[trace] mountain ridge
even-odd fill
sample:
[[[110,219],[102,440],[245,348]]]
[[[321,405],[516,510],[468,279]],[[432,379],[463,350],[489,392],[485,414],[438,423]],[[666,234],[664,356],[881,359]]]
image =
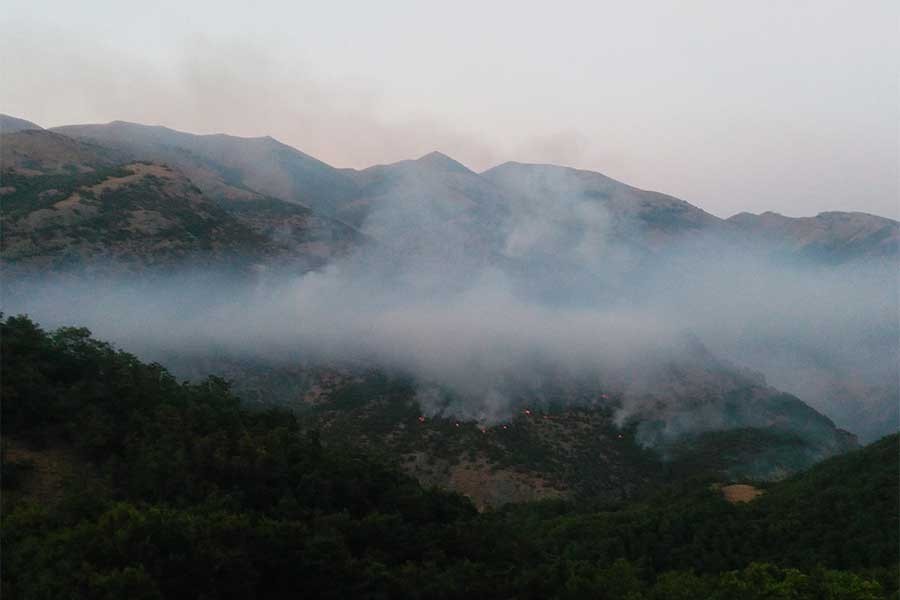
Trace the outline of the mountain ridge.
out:
[[[137,157],[171,163],[186,172],[200,188],[215,197],[254,199],[264,195],[306,205],[326,216],[333,216],[333,199],[351,195],[354,186],[343,174],[329,165],[271,137],[242,138],[225,134],[197,135],[160,126],[150,126],[121,121],[105,124],[63,126],[52,129],[57,132],[111,146]]]
[[[74,136],[92,137],[99,128],[110,127],[116,128],[127,127],[137,127],[164,131],[170,134],[207,138],[250,141],[263,141],[275,143],[279,146],[338,172],[357,173],[380,167],[392,166],[408,162],[421,162],[441,164],[484,176],[506,167],[524,167],[546,169],[560,169],[602,177],[612,183],[625,186],[632,190],[649,194],[656,194],[684,201],[660,192],[639,188],[608,176],[600,172],[587,169],[577,169],[572,167],[550,163],[533,163],[510,160],[476,173],[455,159],[439,151],[435,150],[415,159],[408,159],[392,163],[374,165],[360,169],[352,168],[337,168],[269,135],[259,136],[237,136],[225,133],[201,134],[190,133],[162,125],[149,125],[121,120],[114,120],[107,123],[78,124],[58,126],[49,129]],[[744,211],[726,218],[715,217],[705,211],[702,211],[718,220],[727,222],[743,214],[758,214]],[[853,211],[858,213],[886,219],[896,223],[894,219],[862,211]],[[785,217],[789,218],[810,218],[821,217],[829,213],[843,211],[823,211],[812,217]],[[26,123],[30,122],[14,117],[8,117]],[[761,215],[774,211],[765,211]],[[31,123],[36,129],[40,127]],[[692,205],[700,210],[703,208]]]
[[[439,151],[418,158],[356,171],[336,169],[270,137],[240,138],[223,134],[198,135],[119,121],[104,125],[71,126],[2,135],[4,227],[9,234],[4,241],[3,260],[42,271],[48,264],[66,267],[69,249],[83,246],[79,266],[91,262],[91,252],[107,258],[106,246],[95,246],[96,228],[70,213],[60,190],[75,192],[85,184],[76,177],[146,159],[183,177],[182,189],[195,186],[209,208],[225,208],[224,220],[236,219],[244,238],[256,240],[253,252],[261,273],[291,263],[294,274],[320,269],[338,257],[350,255],[367,240],[356,273],[365,272],[373,265],[389,265],[376,276],[390,280],[397,265],[424,270],[442,294],[445,281],[465,281],[474,273],[502,270],[514,292],[537,302],[564,303],[584,292],[616,303],[621,270],[639,270],[655,261],[662,270],[681,266],[667,260],[673,249],[714,253],[724,238],[738,255],[756,243],[774,255],[809,257],[830,264],[894,255],[895,221],[861,213],[828,212],[800,220],[769,213],[720,219],[687,202],[665,194],[641,190],[595,172],[558,166],[508,162],[478,174]],[[130,260],[155,257],[159,246],[150,236],[138,236],[125,245]],[[121,203],[104,203],[116,222],[131,223],[136,217],[128,193]],[[880,239],[845,223],[875,223],[885,232]],[[825,234],[838,236],[835,243],[821,241]],[[330,189],[328,181],[341,182],[337,191]],[[163,190],[150,180],[154,194]],[[676,390],[683,380],[670,380]],[[863,393],[872,386],[856,385]]]
[[[0,134],[12,133],[25,130],[42,130],[42,127],[30,121],[9,115],[0,113]]]

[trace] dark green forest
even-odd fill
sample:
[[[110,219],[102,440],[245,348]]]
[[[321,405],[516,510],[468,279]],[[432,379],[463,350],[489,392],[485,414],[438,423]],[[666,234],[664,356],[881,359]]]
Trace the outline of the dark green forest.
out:
[[[704,478],[685,478],[632,503],[605,507],[595,503],[558,501],[515,505],[479,513],[464,496],[426,488],[357,448],[323,445],[315,429],[306,429],[288,410],[245,408],[221,378],[183,384],[157,364],[147,364],[75,327],[48,332],[21,315],[2,320],[2,590],[4,599],[110,598],[432,598],[787,599],[812,598],[841,599],[898,598],[898,435],[827,461],[802,474],[769,486],[762,497],[747,504],[729,504]]]

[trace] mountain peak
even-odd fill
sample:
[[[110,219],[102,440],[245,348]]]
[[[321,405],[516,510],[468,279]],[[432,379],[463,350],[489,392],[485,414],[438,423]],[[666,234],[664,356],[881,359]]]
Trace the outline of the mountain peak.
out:
[[[42,130],[42,127],[32,122],[19,118],[4,114],[0,114],[0,134],[11,133],[26,130]]]
[[[489,177],[520,176],[524,173],[532,175],[589,178],[599,182],[628,186],[599,172],[548,163],[533,163],[514,161],[508,161],[481,172],[481,175]]]
[[[433,151],[415,160],[415,162],[424,165],[437,169],[448,171],[471,173],[473,172],[462,164],[448,156],[438,151]]]

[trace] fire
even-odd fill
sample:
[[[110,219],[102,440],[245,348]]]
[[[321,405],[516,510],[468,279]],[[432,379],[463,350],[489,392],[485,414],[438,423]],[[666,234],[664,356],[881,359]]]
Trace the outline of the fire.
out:
[[[418,420],[420,423],[424,423],[426,420],[427,419],[423,416],[419,416],[418,419]]]
[[[526,408],[524,411],[524,414],[529,416],[533,413],[530,411],[531,410]]]

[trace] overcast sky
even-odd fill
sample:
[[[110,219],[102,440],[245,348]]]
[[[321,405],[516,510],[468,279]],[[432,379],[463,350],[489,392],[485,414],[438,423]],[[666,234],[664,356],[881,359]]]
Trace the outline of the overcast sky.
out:
[[[48,126],[122,119],[201,133],[222,132],[246,136],[270,135],[336,166],[364,167],[441,150],[478,171],[508,160],[564,164],[599,171],[634,185],[679,196],[717,215],[773,210],[790,215],[809,215],[826,210],[858,210],[898,217],[898,137],[900,133],[900,3],[895,0],[811,1],[526,2],[514,1],[240,2],[205,0],[156,2],[7,0],[0,11],[0,110]]]

